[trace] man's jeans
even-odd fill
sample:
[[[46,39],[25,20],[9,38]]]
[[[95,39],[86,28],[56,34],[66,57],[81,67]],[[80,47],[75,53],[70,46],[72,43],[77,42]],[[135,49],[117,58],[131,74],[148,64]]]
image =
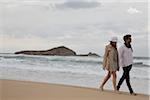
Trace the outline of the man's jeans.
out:
[[[117,86],[117,90],[119,90],[120,87],[125,79],[126,79],[126,83],[131,94],[132,92],[133,94],[132,86],[131,88],[130,81],[130,74],[129,76],[130,72],[130,71],[132,67],[132,65],[130,65],[126,67],[123,67],[123,73],[122,77],[121,77],[119,82]]]

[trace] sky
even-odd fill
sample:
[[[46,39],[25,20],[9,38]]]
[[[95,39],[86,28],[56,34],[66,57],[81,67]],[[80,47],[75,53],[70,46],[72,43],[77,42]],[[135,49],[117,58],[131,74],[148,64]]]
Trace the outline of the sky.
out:
[[[24,50],[45,50],[60,46],[65,46],[73,50],[78,54],[86,54],[90,52],[96,53],[102,56],[104,53],[105,46],[109,43],[110,37],[117,36],[119,40],[118,43],[118,47],[123,44],[122,37],[126,34],[131,34],[133,39],[132,44],[134,51],[134,56],[148,56],[148,40],[150,29],[148,26],[148,4],[147,0],[87,0],[0,0],[0,53],[13,53],[17,51]]]

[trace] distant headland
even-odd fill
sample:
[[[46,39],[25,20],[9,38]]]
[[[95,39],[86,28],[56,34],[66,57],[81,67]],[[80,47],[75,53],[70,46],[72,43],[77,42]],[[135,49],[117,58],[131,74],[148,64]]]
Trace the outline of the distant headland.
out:
[[[64,46],[58,46],[60,47],[51,48],[53,49],[39,51],[31,50],[21,51],[15,52],[15,54],[19,54],[34,55],[42,55],[57,56],[93,56],[100,57],[98,54],[90,52],[87,54],[78,54],[74,51]]]

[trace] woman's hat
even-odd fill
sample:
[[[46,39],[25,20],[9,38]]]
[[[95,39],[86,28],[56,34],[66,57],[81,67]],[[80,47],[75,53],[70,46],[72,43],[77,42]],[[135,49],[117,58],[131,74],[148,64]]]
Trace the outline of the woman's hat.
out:
[[[118,38],[116,37],[112,37],[110,40],[110,42],[117,42],[118,40]]]

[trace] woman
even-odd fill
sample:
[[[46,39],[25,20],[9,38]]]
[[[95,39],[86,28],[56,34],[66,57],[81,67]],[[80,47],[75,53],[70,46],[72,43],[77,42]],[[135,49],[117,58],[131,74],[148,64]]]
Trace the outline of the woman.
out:
[[[105,68],[108,72],[103,81],[100,87],[100,88],[102,91],[105,84],[111,76],[112,74],[113,78],[112,81],[113,83],[114,91],[118,90],[116,88],[116,80],[117,76],[116,75],[116,71],[119,70],[119,63],[118,58],[117,43],[117,37],[112,37],[110,41],[110,44],[106,46],[105,51],[103,62],[103,68],[105,71]]]

